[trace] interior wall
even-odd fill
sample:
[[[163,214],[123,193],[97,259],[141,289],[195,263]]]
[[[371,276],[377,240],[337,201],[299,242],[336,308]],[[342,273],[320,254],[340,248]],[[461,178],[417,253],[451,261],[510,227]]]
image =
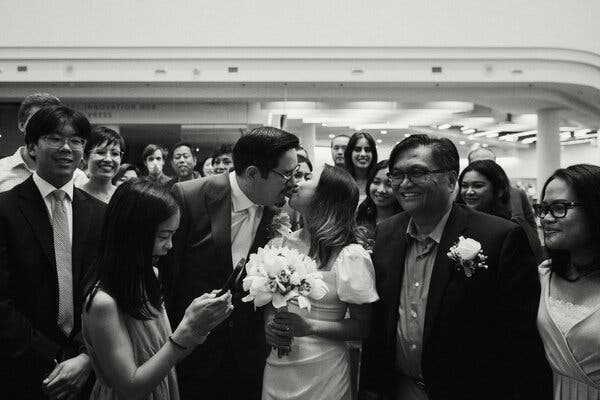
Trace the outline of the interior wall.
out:
[[[456,0],[406,1],[388,0],[282,1],[278,0],[193,2],[182,0],[108,0],[97,2],[74,0],[55,0],[50,4],[44,0],[2,0],[0,46],[79,46],[83,47],[138,46],[158,47],[163,46],[249,47],[262,46],[333,46],[472,47],[548,47],[582,50],[600,54],[600,43],[597,39],[597,17],[600,13],[600,2],[596,0],[560,1],[534,0],[505,0],[501,2],[474,0]]]

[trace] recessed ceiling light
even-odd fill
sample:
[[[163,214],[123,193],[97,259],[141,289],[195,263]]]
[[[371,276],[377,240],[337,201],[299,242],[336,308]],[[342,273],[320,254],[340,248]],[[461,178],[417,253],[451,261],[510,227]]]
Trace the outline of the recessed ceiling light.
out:
[[[409,133],[403,135],[406,137],[406,138],[411,136],[411,134],[407,134]]]
[[[386,130],[381,130],[380,133],[384,135],[388,133],[388,131]]]
[[[487,148],[489,145],[486,143],[485,142],[482,146],[482,147]]]
[[[443,130],[451,128],[451,125],[449,124],[441,124],[440,126],[439,124],[437,128]]]
[[[462,132],[465,134],[472,134],[476,132],[476,129],[474,129],[470,128],[472,129],[467,129]]]
[[[465,145],[466,142],[464,141],[460,141],[459,144],[461,145]]]
[[[331,139],[335,138],[335,135],[334,134],[330,134],[327,136]]]
[[[323,127],[327,127],[329,125],[327,123],[323,123],[321,124]]]
[[[379,144],[383,143],[382,142],[382,139],[378,139],[375,141]]]
[[[463,126],[459,129],[463,132],[467,130],[470,129],[470,128],[466,126]]]

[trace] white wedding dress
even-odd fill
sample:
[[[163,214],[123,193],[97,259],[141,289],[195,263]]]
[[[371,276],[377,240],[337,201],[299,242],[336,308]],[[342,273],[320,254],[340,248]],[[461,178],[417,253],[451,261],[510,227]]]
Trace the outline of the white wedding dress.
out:
[[[350,367],[345,341],[331,340],[316,336],[294,337],[290,354],[279,359],[276,350],[272,350],[267,360],[264,373],[262,400],[284,399],[288,400],[330,400],[351,399]],[[360,245],[352,244],[345,247],[334,261],[329,270],[325,269],[321,270],[329,291],[323,299],[311,302],[311,311],[301,310],[294,304],[288,305],[288,310],[308,318],[325,321],[339,321],[345,318],[348,304],[363,304],[375,302],[378,298],[375,287],[374,269],[368,252]],[[296,244],[300,241],[294,236],[283,238],[283,243],[270,243],[276,246],[281,245],[300,250]]]

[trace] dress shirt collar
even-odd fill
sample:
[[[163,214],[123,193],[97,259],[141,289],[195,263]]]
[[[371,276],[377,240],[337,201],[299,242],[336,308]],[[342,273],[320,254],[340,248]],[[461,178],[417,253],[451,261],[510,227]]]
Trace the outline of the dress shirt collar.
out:
[[[41,194],[43,199],[44,199],[53,192],[58,189],[63,190],[66,194],[70,201],[72,201],[73,197],[74,186],[74,182],[73,178],[63,186],[61,188],[57,188],[42,178],[35,172],[33,175],[33,180]]]
[[[231,189],[232,209],[233,212],[239,212],[247,209],[256,204],[251,201],[241,189],[237,181],[236,175],[234,171],[229,173],[229,180]]]
[[[442,217],[431,233],[427,235],[423,235],[419,233],[417,228],[411,216],[407,229],[406,234],[415,239],[421,241],[425,240],[428,236],[430,238],[438,244],[439,244],[447,221],[452,210],[452,205],[449,209]]]

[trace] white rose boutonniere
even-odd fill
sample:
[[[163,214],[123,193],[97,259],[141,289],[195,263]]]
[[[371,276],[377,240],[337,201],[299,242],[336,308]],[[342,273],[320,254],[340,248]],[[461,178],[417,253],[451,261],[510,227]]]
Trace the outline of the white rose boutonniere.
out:
[[[487,258],[482,251],[480,243],[473,239],[460,236],[458,242],[450,248],[447,254],[449,258],[457,262],[457,269],[462,269],[467,277],[471,277],[477,268],[482,268],[487,269],[488,267],[485,261]]]

